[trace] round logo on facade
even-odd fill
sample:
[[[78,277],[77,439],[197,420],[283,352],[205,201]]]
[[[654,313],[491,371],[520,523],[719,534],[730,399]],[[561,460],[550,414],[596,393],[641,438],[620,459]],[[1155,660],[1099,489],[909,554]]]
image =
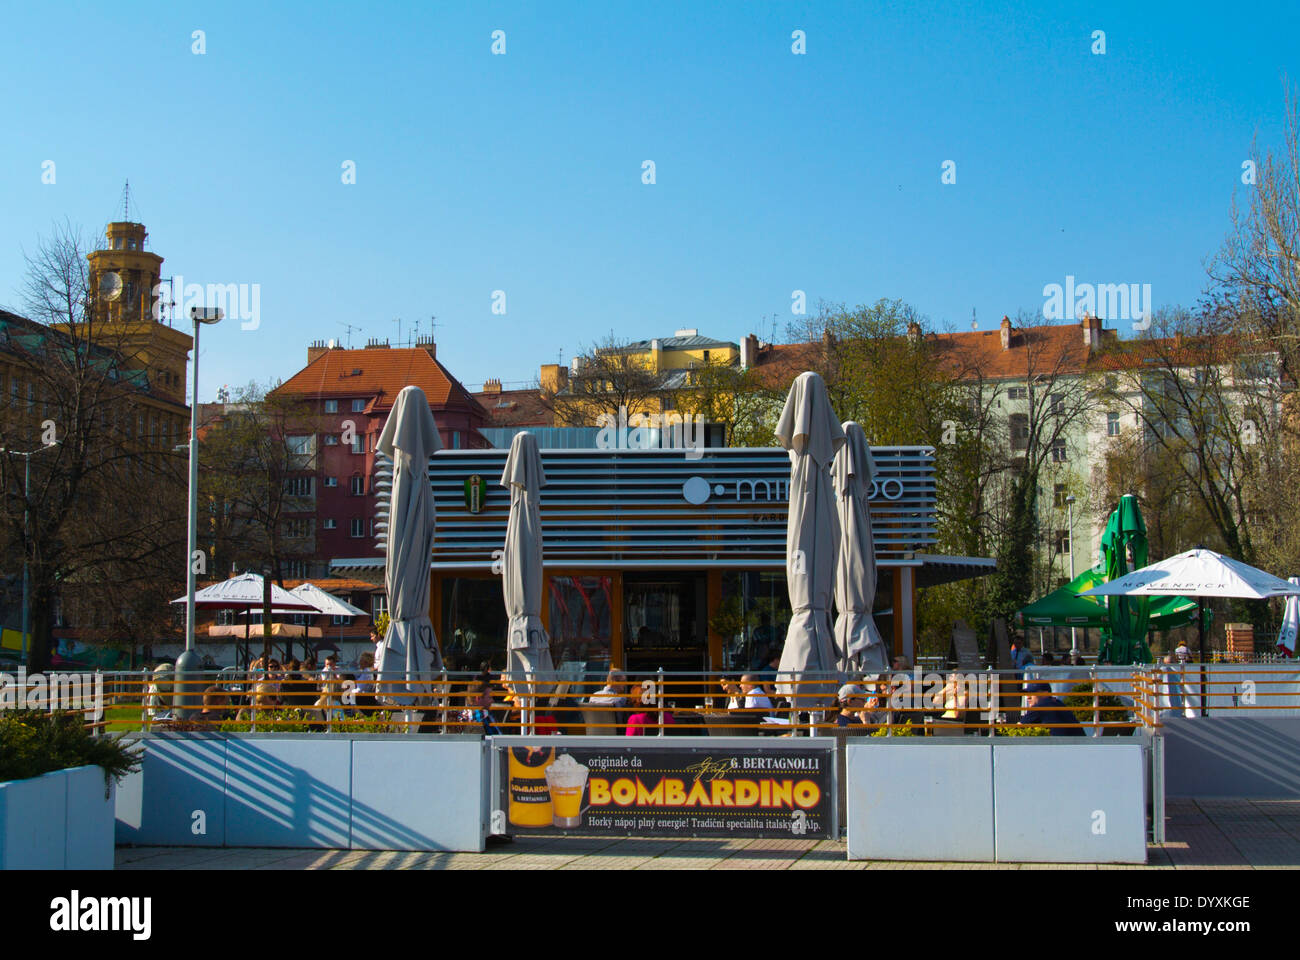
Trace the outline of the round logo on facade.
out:
[[[682,495],[687,502],[693,505],[702,505],[708,501],[711,494],[710,484],[703,477],[693,476],[684,482],[682,488]]]

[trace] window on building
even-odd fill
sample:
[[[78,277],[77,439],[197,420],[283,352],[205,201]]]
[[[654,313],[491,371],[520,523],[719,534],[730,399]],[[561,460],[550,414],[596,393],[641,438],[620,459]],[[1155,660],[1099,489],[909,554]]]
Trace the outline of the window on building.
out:
[[[365,478],[358,474],[354,474],[350,479],[350,487],[349,485],[350,494],[354,496],[362,496],[365,492]]]
[[[452,449],[461,449],[461,435],[460,431],[452,431]]]
[[[380,593],[371,594],[371,610],[372,620],[378,617],[379,615],[388,613],[388,607],[386,594]]]
[[[338,411],[338,399],[329,399],[324,401],[324,412],[328,414],[337,413]]]
[[[353,437],[351,447],[351,453],[356,454],[363,454],[366,452],[365,447],[365,437],[359,434],[355,434]]]
[[[313,452],[314,446],[314,437],[310,435],[304,435],[300,436],[290,436],[286,438],[286,442],[287,448],[291,455],[298,456],[308,456]]]
[[[1067,454],[1066,441],[1062,438],[1058,438],[1052,442],[1051,451],[1053,462],[1062,463],[1066,462],[1067,458]]]
[[[326,446],[334,446],[339,444],[339,436],[331,434],[326,434],[324,442]]]
[[[356,398],[351,401],[351,412],[358,413],[364,412],[367,401],[363,398]]]
[[[313,493],[314,478],[310,476],[298,476],[287,478],[284,482],[284,488],[286,496],[295,497],[310,497]]]
[[[1054,393],[1050,395],[1050,414],[1058,416],[1064,415],[1065,411],[1065,397],[1063,393]]]
[[[710,362],[710,350],[703,350],[703,360],[706,365]]]
[[[365,536],[365,526],[363,518],[353,517],[350,521],[350,536],[353,538],[361,538]]]
[[[332,518],[325,518],[323,521],[323,529],[328,530],[333,530],[337,529],[337,521]]]
[[[1054,551],[1056,555],[1068,555],[1071,549],[1069,531],[1062,530],[1056,532],[1055,537]]]
[[[1029,438],[1029,423],[1027,414],[1012,414],[1009,418],[1009,425],[1012,450],[1022,450],[1027,449]]]
[[[1069,494],[1065,484],[1055,484],[1053,490],[1053,504],[1056,509],[1066,509],[1066,498]]]
[[[338,480],[337,477],[331,476],[324,477],[324,486],[327,488],[337,488],[338,484]]]
[[[1009,387],[1007,391],[1007,396],[1009,400],[1024,400],[1028,398],[1028,392],[1026,387]]]
[[[348,615],[333,615],[331,618],[331,626],[346,626],[350,625],[353,618]]]
[[[313,530],[313,518],[295,518],[284,519],[282,526],[283,534],[286,539],[305,539],[311,537]]]
[[[1120,415],[1115,412],[1107,412],[1107,435],[1112,437],[1120,435]]]

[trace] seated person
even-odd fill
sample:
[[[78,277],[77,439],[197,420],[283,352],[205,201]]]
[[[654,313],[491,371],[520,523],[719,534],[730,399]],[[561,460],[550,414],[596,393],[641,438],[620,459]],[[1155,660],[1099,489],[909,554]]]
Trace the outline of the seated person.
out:
[[[610,670],[607,676],[605,686],[595,692],[587,701],[591,704],[612,706],[622,708],[628,706],[627,685],[626,676],[619,670]]]
[[[1031,725],[1076,724],[1076,719],[1072,711],[1063,709],[1065,705],[1057,698],[1051,695],[1050,688],[1047,684],[1039,683],[1026,684],[1024,689],[1028,695],[1025,710],[1021,712],[1018,723]],[[1084,736],[1085,732],[1080,725],[1069,727],[1051,727],[1049,731],[1052,736]]]
[[[868,695],[867,690],[856,684],[843,684],[837,694],[837,705],[839,709],[834,715],[834,721],[837,727],[845,727],[863,724],[861,716],[865,711]]]
[[[660,724],[669,725],[676,723],[671,710],[665,709],[661,711],[653,705],[645,705],[641,711],[630,715],[625,734],[631,736],[653,734],[657,734],[657,728]]]
[[[500,735],[501,731],[494,723],[492,715],[493,698],[490,680],[482,680],[476,686],[469,707],[460,714],[461,723],[480,725],[481,731],[484,735]],[[469,729],[464,732],[475,732]]]
[[[743,708],[747,710],[763,710],[770,711],[774,709],[773,702],[755,674],[747,674],[742,677],[740,686],[744,696]]]
[[[743,705],[744,695],[742,691],[741,686],[738,682],[723,678],[720,683],[724,693],[728,697],[725,707],[728,711],[738,709]]]
[[[195,713],[190,719],[194,722],[205,725],[223,722],[230,719],[231,715],[229,696],[218,686],[212,685],[205,690],[203,696],[203,709]]]

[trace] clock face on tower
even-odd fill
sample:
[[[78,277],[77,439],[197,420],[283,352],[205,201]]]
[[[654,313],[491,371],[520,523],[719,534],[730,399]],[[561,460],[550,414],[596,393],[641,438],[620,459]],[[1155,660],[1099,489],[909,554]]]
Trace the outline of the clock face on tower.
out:
[[[117,272],[111,271],[106,271],[99,277],[99,288],[101,296],[110,301],[116,301],[121,296],[123,285],[121,278]]]

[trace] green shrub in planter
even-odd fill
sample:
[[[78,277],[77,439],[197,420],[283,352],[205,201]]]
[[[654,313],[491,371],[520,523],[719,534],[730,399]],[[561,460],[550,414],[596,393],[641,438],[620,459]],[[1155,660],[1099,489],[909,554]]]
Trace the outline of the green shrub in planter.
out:
[[[1013,725],[999,728],[995,731],[997,736],[1023,737],[1035,737],[1050,736],[1051,732],[1047,727],[1032,725]]]
[[[913,725],[909,723],[905,723],[893,727],[892,736],[896,737],[903,736],[917,736]],[[883,727],[872,732],[869,736],[876,737],[884,737],[890,735],[889,728]]]
[[[29,779],[60,770],[90,765],[101,766],[107,779],[119,780],[140,767],[140,758],[122,743],[122,737],[94,736],[86,726],[84,715],[77,712],[50,713],[39,711],[17,711],[0,714],[0,782]]]
[[[1094,723],[1094,687],[1092,681],[1085,681],[1072,687],[1063,700],[1064,705],[1070,708],[1079,723],[1090,724]],[[1102,693],[1098,700],[1100,711],[1098,718],[1104,723],[1126,722],[1132,719],[1127,707],[1119,697],[1113,694]],[[1132,732],[1129,728],[1103,727],[1104,735],[1126,735]]]

